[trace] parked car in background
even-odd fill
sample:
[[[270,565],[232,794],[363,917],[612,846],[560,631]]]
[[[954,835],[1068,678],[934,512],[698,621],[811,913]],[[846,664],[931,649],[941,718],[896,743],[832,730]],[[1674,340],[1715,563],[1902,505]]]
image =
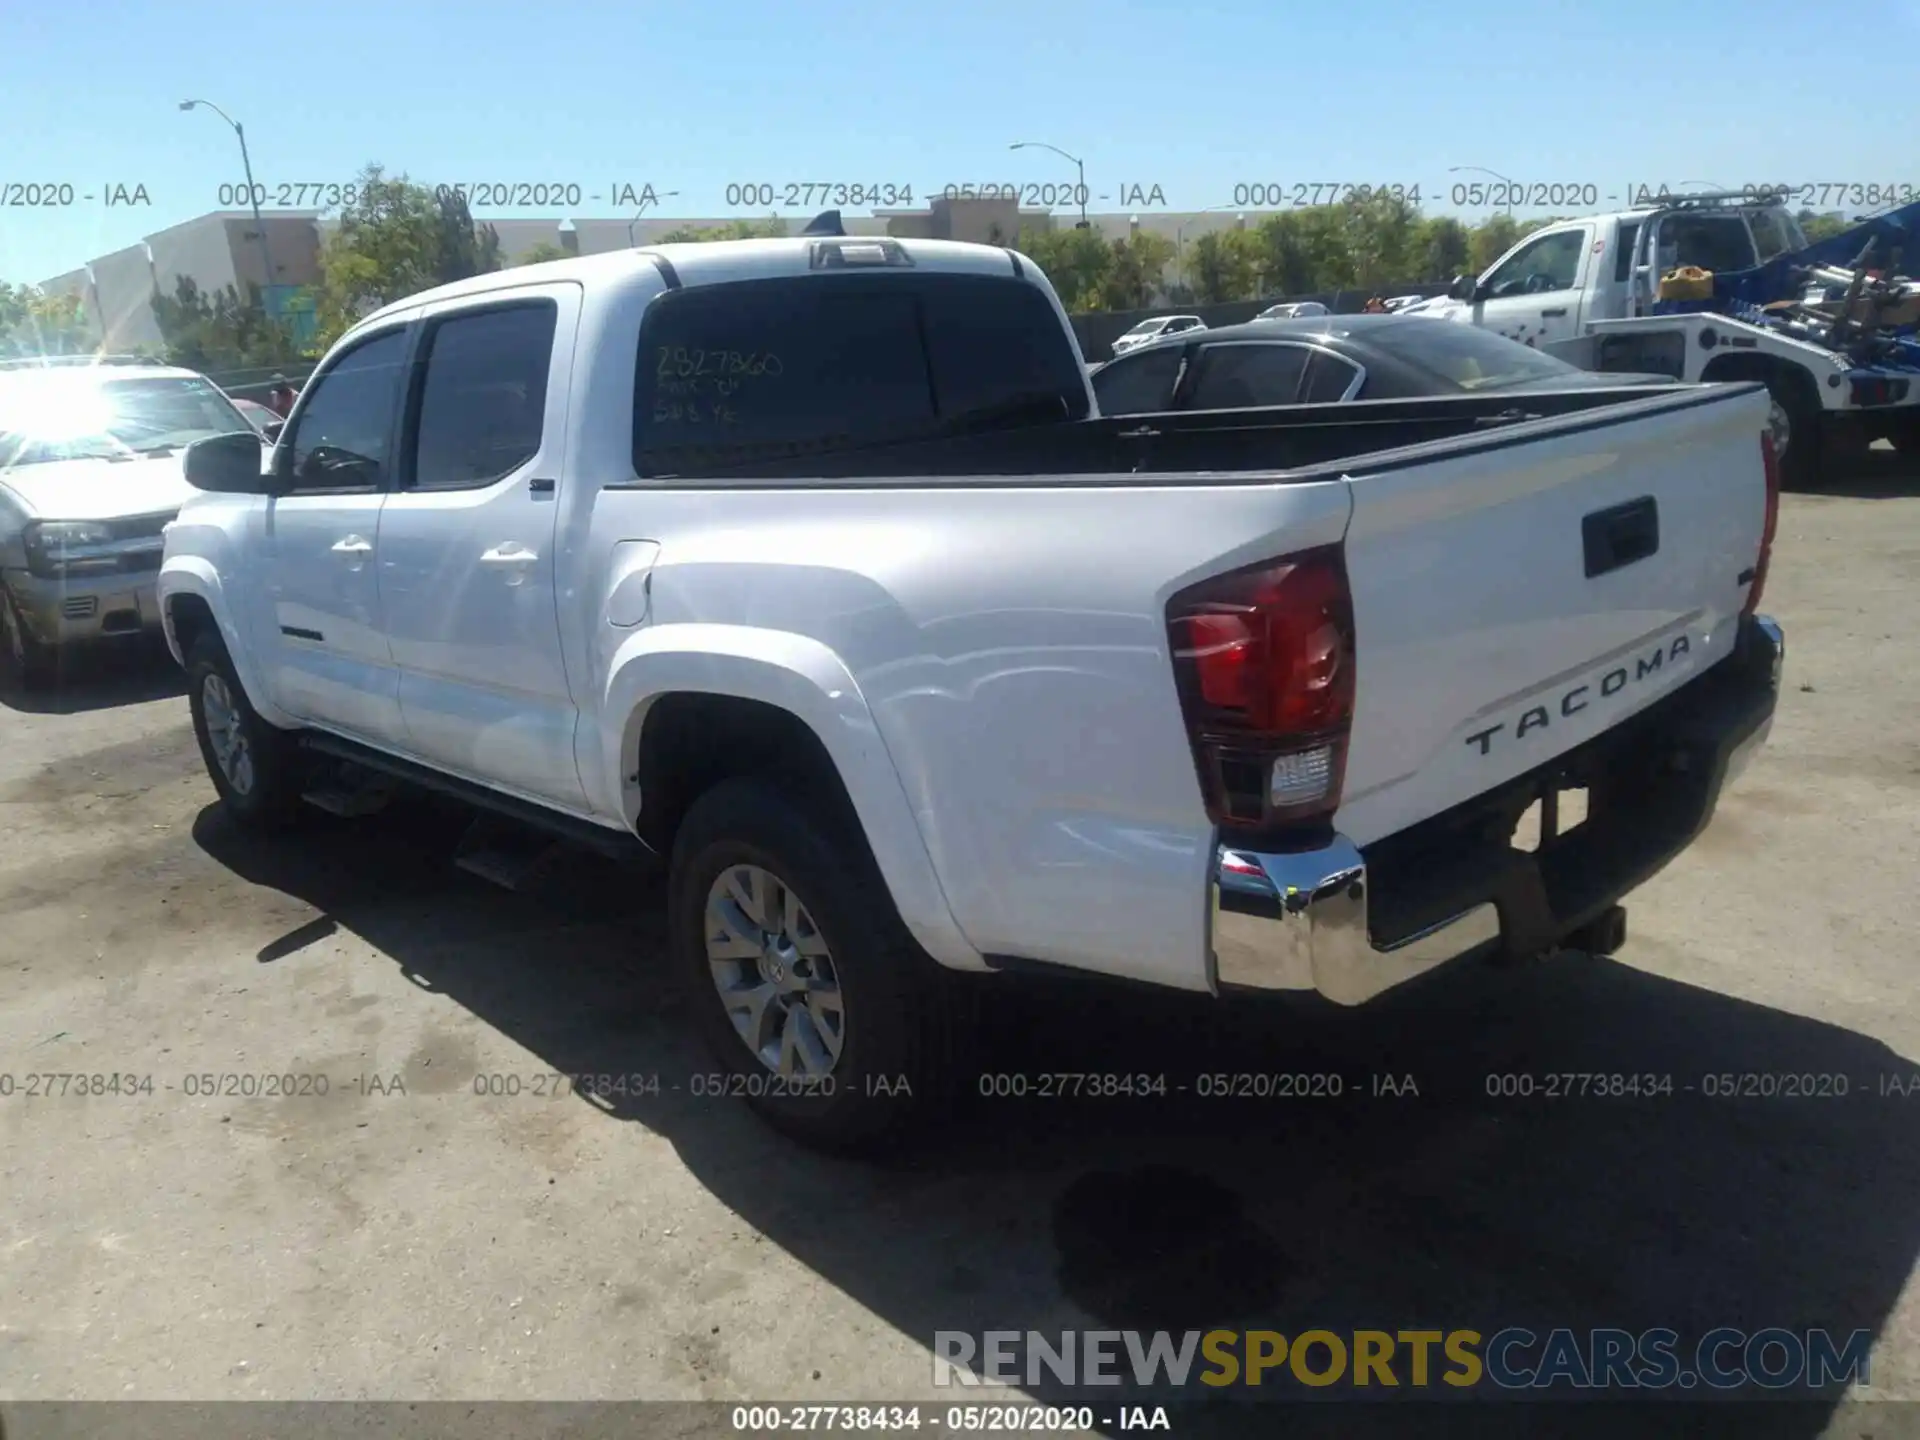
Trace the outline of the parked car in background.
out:
[[[1253,318],[1257,321],[1265,321],[1326,316],[1332,313],[1327,306],[1319,302],[1306,301],[1281,303],[1268,307]]]
[[[1419,295],[1404,295],[1386,299],[1384,303],[1388,312],[1398,312],[1423,301],[1426,297]]]
[[[1290,321],[1260,321],[1210,329],[1182,344],[1171,340],[1111,361],[1091,378],[1102,415],[1452,396],[1521,389],[1563,390],[1671,384],[1669,376],[1592,373],[1490,332],[1417,316],[1373,314]]]
[[[275,439],[284,423],[283,417],[267,406],[245,398],[228,396],[230,402],[248,423],[265,438],[269,440]]]
[[[1191,315],[1157,316],[1138,323],[1112,342],[1112,351],[1116,356],[1143,345],[1157,341],[1168,336],[1206,328],[1200,317]]]
[[[192,491],[182,473],[182,450],[191,441],[227,434],[259,435],[217,386],[191,370],[144,364],[11,369],[0,373],[0,634],[16,675],[26,684],[41,684],[58,674],[60,651],[71,645],[112,636],[160,632],[154,589],[163,549],[163,530]]]

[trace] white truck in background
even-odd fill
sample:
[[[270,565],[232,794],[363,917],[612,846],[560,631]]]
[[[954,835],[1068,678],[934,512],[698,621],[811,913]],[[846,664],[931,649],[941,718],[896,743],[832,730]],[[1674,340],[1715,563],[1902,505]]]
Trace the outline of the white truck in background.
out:
[[[1912,205],[1845,235],[1810,246],[1793,215],[1775,199],[1748,194],[1716,193],[1671,197],[1624,212],[1556,222],[1527,234],[1480,276],[1458,276],[1447,296],[1419,304],[1411,312],[1488,328],[1593,371],[1664,373],[1686,382],[1755,381],[1766,384],[1776,404],[1775,427],[1790,482],[1812,486],[1879,438],[1902,450],[1920,449],[1920,344],[1910,338],[1920,307],[1920,288],[1885,275],[1849,296],[1832,294],[1877,262],[1861,250],[1876,228],[1888,236],[1911,235],[1920,207]],[[1659,278],[1680,267],[1698,267],[1735,292],[1710,304],[1680,308],[1658,302]],[[1908,269],[1918,260],[1910,240],[1905,245]],[[1838,317],[1842,310],[1866,322],[1849,324]]]
[[[1778,496],[1759,387],[1658,387],[1098,418],[1069,322],[1045,276],[1011,250],[827,235],[653,247],[484,275],[409,298],[359,323],[323,359],[267,460],[250,434],[193,446],[186,474],[201,491],[168,530],[159,599],[212,783],[237,823],[277,827],[320,808],[358,814],[417,784],[473,803],[472,868],[512,878],[499,823],[668,865],[670,963],[716,1056],[763,1115],[813,1144],[854,1149],[898,1136],[950,1064],[957,975],[1051,966],[1221,995],[1246,986],[1304,990],[1352,1005],[1468,953],[1531,958],[1565,945],[1610,951],[1624,935],[1619,899],[1687,846],[1771,723],[1784,649],[1779,627],[1759,614]],[[1557,831],[1555,797],[1586,789],[1585,823]],[[1524,812],[1547,815],[1537,851],[1509,843]]]

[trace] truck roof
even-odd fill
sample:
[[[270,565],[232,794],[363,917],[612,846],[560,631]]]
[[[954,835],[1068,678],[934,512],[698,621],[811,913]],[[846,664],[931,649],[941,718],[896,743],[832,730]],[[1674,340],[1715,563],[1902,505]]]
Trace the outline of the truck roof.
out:
[[[419,292],[381,308],[355,324],[354,331],[428,304],[554,281],[577,281],[591,288],[620,282],[636,274],[658,273],[657,261],[665,261],[682,284],[701,284],[807,274],[812,270],[815,245],[854,248],[885,246],[904,254],[915,266],[950,273],[997,274],[1039,283],[1042,272],[1006,247],[931,239],[853,236],[795,236],[721,241],[660,244],[524,266],[478,275]]]

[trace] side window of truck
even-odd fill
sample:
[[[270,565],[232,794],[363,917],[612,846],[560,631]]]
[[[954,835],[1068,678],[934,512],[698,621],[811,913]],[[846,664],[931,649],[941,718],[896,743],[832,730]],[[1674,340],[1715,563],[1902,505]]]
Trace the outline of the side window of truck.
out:
[[[1763,264],[1781,254],[1797,247],[1787,232],[1784,215],[1778,209],[1765,208],[1748,212],[1748,219],[1757,250],[1758,261]]]
[[[407,330],[403,326],[368,339],[341,356],[305,388],[288,443],[290,493],[348,493],[377,491],[386,484],[407,347]]]
[[[1587,230],[1577,229],[1547,234],[1522,248],[1489,277],[1487,292],[1490,298],[1549,293],[1571,289],[1577,282],[1581,257],[1587,245]]]
[[[474,488],[492,484],[531,460],[540,449],[557,309],[551,300],[517,301],[435,319],[422,344],[425,366],[414,430],[414,460],[409,483],[414,490]]]
[[[1758,263],[1744,217],[1737,214],[1713,215],[1675,215],[1662,221],[1660,235],[1662,273],[1676,266],[1696,266],[1717,274],[1750,269]]]

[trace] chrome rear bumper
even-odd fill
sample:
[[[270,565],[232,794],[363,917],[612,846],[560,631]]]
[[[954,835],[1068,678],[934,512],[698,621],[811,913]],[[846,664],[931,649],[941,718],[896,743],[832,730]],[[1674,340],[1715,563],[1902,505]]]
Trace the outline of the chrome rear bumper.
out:
[[[1325,849],[1295,854],[1267,854],[1223,846],[1217,851],[1214,891],[1213,943],[1217,982],[1223,985],[1316,991],[1338,1004],[1356,1005],[1423,972],[1499,939],[1500,929],[1496,908],[1490,904],[1474,905],[1452,919],[1385,950],[1374,946],[1369,934],[1367,867],[1357,848],[1341,837]]]
[[[1342,1005],[1357,1005],[1446,962],[1517,937],[1503,934],[1500,910],[1483,892],[1463,894],[1453,915],[1385,947],[1375,945],[1369,924],[1369,864],[1356,846],[1337,834],[1327,847],[1301,853],[1268,853],[1223,844],[1217,847],[1212,895],[1212,945],[1215,986],[1314,991]],[[1784,632],[1770,617],[1757,616],[1743,622],[1739,645],[1723,672],[1675,702],[1650,735],[1628,734],[1622,743],[1637,746],[1671,739],[1697,747],[1703,778],[1694,807],[1661,833],[1648,835],[1648,850],[1616,878],[1602,877],[1611,892],[1583,897],[1585,911],[1615,901],[1684,847],[1710,819],[1720,791],[1743,770],[1769,734],[1785,656]],[[1577,918],[1543,935],[1543,911],[1531,908],[1521,928],[1533,943],[1577,928]]]

